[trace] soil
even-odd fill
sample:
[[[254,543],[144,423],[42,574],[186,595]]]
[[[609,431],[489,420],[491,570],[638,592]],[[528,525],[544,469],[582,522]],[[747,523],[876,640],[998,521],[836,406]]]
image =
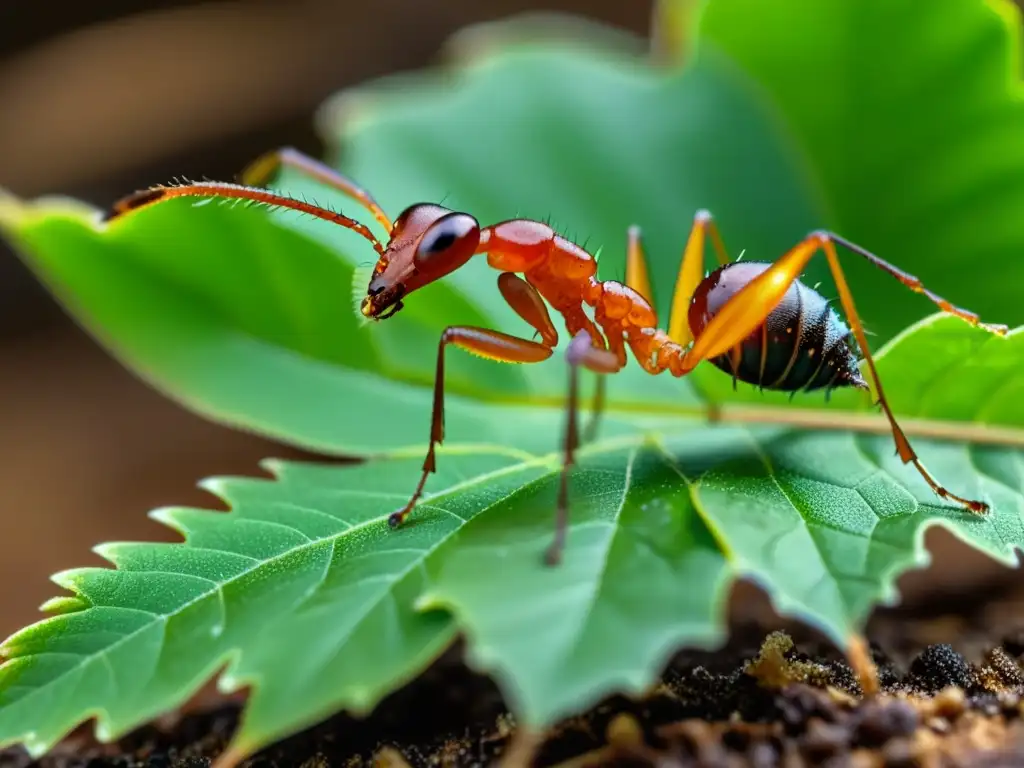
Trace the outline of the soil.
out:
[[[460,649],[454,648],[411,685],[387,698],[366,721],[341,715],[272,746],[242,764],[254,767],[332,768],[485,765],[531,755],[533,765],[564,766],[602,765],[703,767],[822,766],[837,768],[962,766],[976,768],[1024,765],[1024,590],[1023,586],[984,596],[974,595],[912,610],[880,610],[867,631],[884,693],[864,700],[849,666],[830,645],[808,630],[786,624],[786,631],[765,631],[765,616],[754,612],[735,620],[730,643],[718,652],[680,653],[651,694],[637,700],[615,697],[531,742],[518,731],[493,683],[462,665]],[[84,726],[37,764],[41,768],[91,768],[143,766],[166,768],[202,768],[223,750],[237,721],[239,704],[221,701],[150,725],[109,746],[96,744]],[[0,750],[0,768],[26,768],[33,764],[19,749]]]

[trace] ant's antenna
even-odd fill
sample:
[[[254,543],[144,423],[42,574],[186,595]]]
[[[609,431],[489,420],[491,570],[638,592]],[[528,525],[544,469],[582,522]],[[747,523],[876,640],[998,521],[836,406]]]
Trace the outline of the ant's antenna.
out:
[[[379,255],[384,256],[385,248],[365,225],[342,214],[302,201],[287,197],[259,188],[223,182],[192,182],[174,185],[162,185],[139,191],[125,197],[115,203],[102,221],[109,222],[141,208],[177,197],[220,198],[250,201],[255,204],[298,211],[344,227],[360,234],[371,243]]]

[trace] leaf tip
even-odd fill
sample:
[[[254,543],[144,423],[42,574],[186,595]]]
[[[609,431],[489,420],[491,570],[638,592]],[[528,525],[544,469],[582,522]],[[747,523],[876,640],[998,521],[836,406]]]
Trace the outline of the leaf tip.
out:
[[[379,701],[379,696],[376,696],[373,691],[364,686],[350,687],[346,692],[348,707],[351,712],[355,714],[359,714],[368,715]]]
[[[177,515],[180,509],[173,507],[160,507],[150,510],[147,514],[149,518],[167,527],[185,537],[187,533],[184,525],[178,520]]]
[[[509,52],[518,49],[553,45],[582,47],[593,50],[623,51],[642,56],[645,44],[641,37],[605,23],[578,15],[554,11],[536,11],[523,13],[513,17],[471,24],[455,32],[446,42],[443,49],[444,60],[451,66],[463,69],[484,66]]]
[[[65,216],[85,220],[98,229],[101,224],[101,212],[83,201],[67,196],[57,195],[45,196],[30,200],[23,199],[0,186],[0,226],[12,228],[33,220],[51,216]]]
[[[87,602],[76,596],[58,596],[49,599],[43,602],[38,609],[41,612],[52,616],[61,615],[77,612],[85,609],[89,607]],[[0,645],[0,654],[3,649]]]
[[[34,732],[29,732],[22,735],[21,741],[22,745],[26,751],[33,760],[38,760],[44,757],[50,748],[50,744],[43,740],[39,739],[38,735]]]
[[[414,601],[414,610],[421,612],[426,612],[434,610],[441,610],[451,608],[450,603],[437,593],[425,591]]]
[[[220,476],[212,476],[200,480],[197,484],[198,488],[209,493],[222,501],[226,501],[229,494],[228,479]],[[158,521],[165,522],[163,519]]]
[[[109,743],[116,739],[117,735],[111,728],[109,724],[105,719],[97,717],[94,727],[94,733],[96,740],[102,743]]]
[[[0,186],[0,224],[9,225],[13,223],[23,213],[24,203],[16,196],[4,187]]]
[[[91,551],[108,562],[112,565],[117,566],[119,561],[117,560],[119,545],[112,542],[106,542],[94,546]]]
[[[692,57],[697,41],[697,31],[707,0],[655,0],[651,21],[651,57],[658,63],[669,66],[679,66]]]
[[[60,571],[55,573],[50,576],[50,581],[62,588],[77,594],[81,592],[81,586],[82,582],[88,575],[97,569],[92,568],[76,568]]]

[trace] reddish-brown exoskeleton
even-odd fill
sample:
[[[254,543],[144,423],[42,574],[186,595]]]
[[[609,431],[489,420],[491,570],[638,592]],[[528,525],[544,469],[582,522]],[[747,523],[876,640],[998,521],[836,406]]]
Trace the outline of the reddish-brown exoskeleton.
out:
[[[242,184],[204,182],[155,187],[126,197],[114,205],[107,220],[177,196],[233,198],[300,211],[358,232],[372,244],[379,257],[360,309],[364,316],[378,321],[395,315],[411,293],[461,267],[475,255],[486,254],[488,264],[498,270],[498,287],[505,300],[539,334],[539,342],[480,327],[452,326],[443,331],[439,344],[429,443],[421,477],[407,504],[389,517],[392,528],[404,522],[423,493],[425,482],[436,466],[435,448],[444,438],[444,350],[450,344],[498,361],[533,364],[551,357],[559,339],[547,307],[562,316],[571,339],[566,351],[570,377],[563,466],[557,500],[555,534],[545,558],[552,564],[560,559],[567,531],[569,470],[579,443],[577,421],[577,373],[580,366],[603,375],[613,373],[627,365],[627,347],[646,372],[684,376],[705,359],[740,380],[771,389],[792,391],[866,386],[850,336],[859,345],[880,406],[888,420],[901,460],[914,466],[935,493],[979,514],[988,511],[986,503],[961,497],[947,490],[924,468],[888,405],[836,249],[837,244],[871,262],[946,312],[1001,335],[1007,327],[982,323],[976,314],[954,306],[924,287],[919,280],[848,240],[827,231],[814,231],[774,263],[731,262],[710,213],[697,212],[685,249],[666,330],[659,329],[638,228],[629,230],[626,283],[597,280],[594,257],[541,222],[519,219],[482,227],[473,216],[428,203],[411,205],[393,223],[369,193],[339,172],[289,148],[263,156],[242,173]],[[351,197],[372,214],[391,236],[383,246],[365,225],[346,216],[259,188],[282,165],[291,166]],[[822,296],[797,279],[817,251],[825,253],[850,327],[846,326]],[[721,266],[708,275],[704,274],[705,237],[709,237]]]

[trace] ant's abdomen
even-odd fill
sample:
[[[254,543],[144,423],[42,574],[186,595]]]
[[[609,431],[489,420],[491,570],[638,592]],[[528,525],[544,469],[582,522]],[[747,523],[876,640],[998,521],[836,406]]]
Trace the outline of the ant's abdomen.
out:
[[[866,385],[859,372],[856,354],[850,343],[850,330],[828,303],[823,296],[799,281],[794,281],[780,303],[767,317],[764,323],[750,334],[733,352],[710,360],[718,368],[742,381],[768,389],[789,391]],[[727,300],[772,265],[758,262],[737,262],[722,266],[707,276],[697,288],[691,301],[688,317],[692,333],[697,336]]]

